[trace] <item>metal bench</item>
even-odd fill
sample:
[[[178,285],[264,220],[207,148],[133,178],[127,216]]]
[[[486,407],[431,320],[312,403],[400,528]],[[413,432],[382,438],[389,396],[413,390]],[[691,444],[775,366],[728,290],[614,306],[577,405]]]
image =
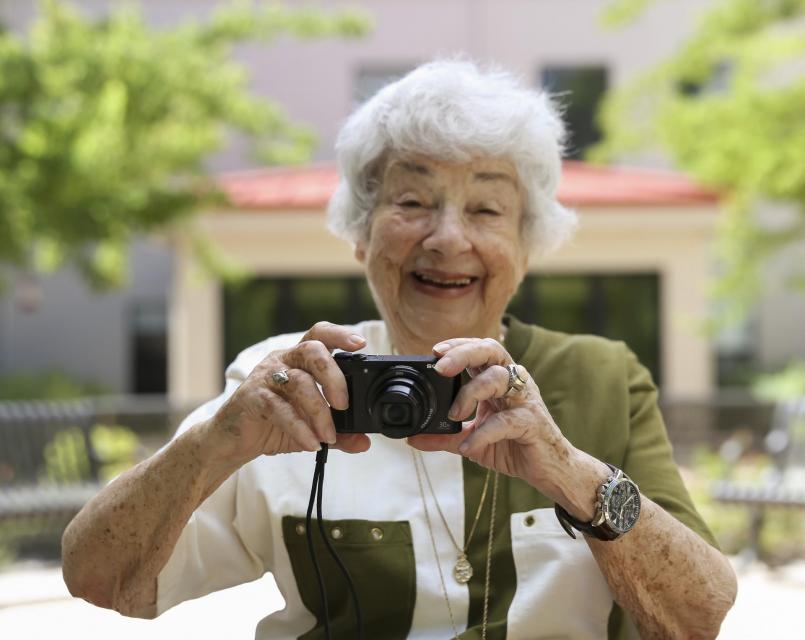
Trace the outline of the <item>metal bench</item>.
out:
[[[805,509],[805,396],[794,400],[779,404],[775,409],[771,428],[764,441],[764,448],[774,461],[773,467],[760,481],[750,484],[727,479],[716,482],[712,489],[712,498],[721,503],[747,506],[750,510],[749,552],[754,559],[760,555],[760,539],[767,509],[774,508]],[[738,459],[739,451],[728,457]]]
[[[95,421],[95,409],[91,400],[61,401],[0,402],[0,544],[16,545],[23,539],[28,546],[43,545],[50,548],[57,547],[61,532],[69,521],[100,488],[98,478],[99,462],[92,445],[90,431]]]

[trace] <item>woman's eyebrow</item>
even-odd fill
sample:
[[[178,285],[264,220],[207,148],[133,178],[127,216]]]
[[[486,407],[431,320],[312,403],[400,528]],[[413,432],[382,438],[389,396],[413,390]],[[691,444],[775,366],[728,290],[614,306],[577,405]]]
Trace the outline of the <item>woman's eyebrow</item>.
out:
[[[511,175],[501,172],[477,172],[473,174],[473,180],[485,182],[502,180],[510,183],[516,187],[516,181]]]
[[[391,166],[398,167],[408,172],[430,177],[434,175],[430,168],[422,164],[410,161],[402,160],[398,160]]]

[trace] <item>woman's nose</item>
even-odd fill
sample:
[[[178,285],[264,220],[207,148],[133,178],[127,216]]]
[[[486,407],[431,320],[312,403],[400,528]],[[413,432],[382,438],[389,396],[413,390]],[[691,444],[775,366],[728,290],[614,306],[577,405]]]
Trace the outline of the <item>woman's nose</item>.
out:
[[[430,251],[434,251],[445,256],[458,255],[471,249],[471,243],[468,237],[468,231],[462,210],[457,207],[446,206],[436,212],[433,225],[429,234],[423,242],[423,248]]]

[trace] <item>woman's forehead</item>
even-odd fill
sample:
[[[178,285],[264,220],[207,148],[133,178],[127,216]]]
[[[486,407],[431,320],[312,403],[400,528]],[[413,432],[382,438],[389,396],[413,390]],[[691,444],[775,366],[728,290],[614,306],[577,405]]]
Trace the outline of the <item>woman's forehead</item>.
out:
[[[515,190],[519,190],[519,182],[515,168],[512,162],[506,158],[485,156],[474,158],[468,162],[461,163],[435,158],[420,154],[393,154],[388,158],[383,175],[383,180],[401,177],[411,177],[426,180],[435,180],[446,175],[455,175],[469,178],[472,182],[487,183],[509,183]]]

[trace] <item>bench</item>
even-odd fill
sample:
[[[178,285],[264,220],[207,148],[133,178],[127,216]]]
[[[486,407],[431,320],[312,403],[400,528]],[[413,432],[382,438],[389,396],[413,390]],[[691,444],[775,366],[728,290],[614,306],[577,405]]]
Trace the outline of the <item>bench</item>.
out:
[[[28,547],[57,548],[64,527],[81,508],[101,487],[98,476],[99,462],[92,445],[90,431],[95,422],[96,412],[91,400],[60,401],[0,402],[0,545],[19,546],[21,542]]]
[[[750,510],[749,551],[753,559],[760,556],[760,538],[767,510],[771,508],[805,509],[805,397],[778,404],[774,412],[771,428],[764,441],[764,448],[773,460],[773,465],[760,481],[751,484],[726,479],[716,482],[712,488],[711,495],[716,501],[726,504],[747,506]],[[737,451],[727,457],[736,461],[741,452]]]

